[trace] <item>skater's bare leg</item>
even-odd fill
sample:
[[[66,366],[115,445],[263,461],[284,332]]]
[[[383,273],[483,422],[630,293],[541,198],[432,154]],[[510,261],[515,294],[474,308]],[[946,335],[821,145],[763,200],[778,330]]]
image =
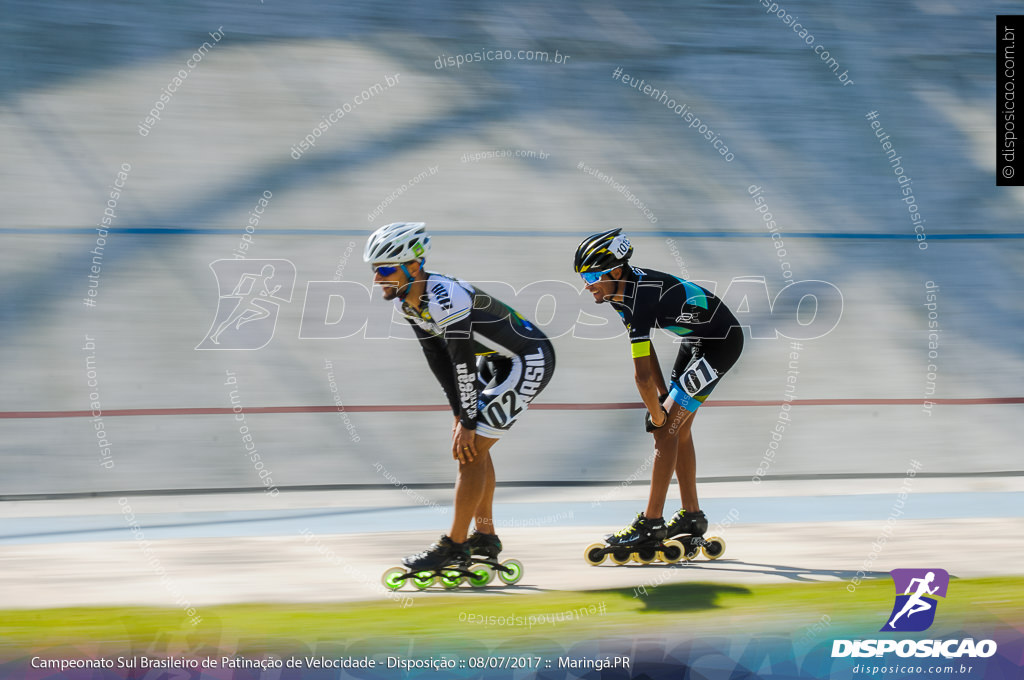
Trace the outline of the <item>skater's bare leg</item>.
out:
[[[658,518],[663,517],[665,502],[673,473],[677,467],[678,437],[679,433],[678,429],[673,427],[673,423],[678,422],[680,418],[680,412],[689,414],[677,404],[671,402],[667,424],[654,431],[655,449],[655,457],[652,472],[652,480],[648,504],[644,514],[649,518]]]
[[[485,482],[484,492],[477,507],[475,515],[475,529],[481,533],[488,534],[492,534],[496,533],[493,521],[493,511],[492,507],[496,483],[495,473],[492,459],[489,454],[486,458],[486,470],[487,474]],[[481,439],[478,437],[477,442]]]
[[[493,485],[493,467],[491,463],[489,449],[498,440],[477,435],[475,439],[476,455],[470,460],[460,461],[455,488],[454,515],[449,536],[455,543],[462,543],[467,540],[469,526],[486,495],[489,481]],[[491,519],[489,506],[487,512],[487,519]],[[489,493],[493,498],[493,488]]]
[[[696,512],[700,510],[696,482],[696,473],[695,450],[692,435],[692,423],[696,413],[679,408],[680,417],[677,435],[677,454],[675,464],[675,470],[680,489],[682,507],[687,512]]]

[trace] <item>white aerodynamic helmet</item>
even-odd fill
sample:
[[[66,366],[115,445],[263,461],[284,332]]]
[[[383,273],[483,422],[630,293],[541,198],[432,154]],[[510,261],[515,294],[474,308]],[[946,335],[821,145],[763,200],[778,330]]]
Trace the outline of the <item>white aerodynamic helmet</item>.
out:
[[[372,265],[404,263],[424,258],[430,249],[430,238],[423,222],[397,222],[383,226],[371,234],[367,241],[363,257],[364,261]]]

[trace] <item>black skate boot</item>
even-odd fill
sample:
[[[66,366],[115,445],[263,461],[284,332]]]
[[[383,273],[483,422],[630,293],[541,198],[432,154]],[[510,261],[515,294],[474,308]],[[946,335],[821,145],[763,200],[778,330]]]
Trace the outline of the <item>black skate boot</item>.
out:
[[[688,512],[681,509],[666,523],[667,533],[667,538],[672,538],[683,535],[696,536],[704,536],[708,527],[708,522],[703,511]]]
[[[491,559],[497,559],[502,549],[502,544],[499,538],[494,534],[487,534],[475,531],[469,537],[466,544],[470,549],[472,556],[480,556]]]
[[[455,543],[446,535],[442,535],[440,539],[426,550],[402,559],[403,564],[411,571],[417,571],[440,570],[447,566],[458,565],[464,567],[470,562],[470,550],[467,543]]]
[[[471,569],[477,570],[481,565],[486,565],[504,584],[513,585],[522,578],[523,566],[519,560],[512,559],[499,562],[499,555],[504,547],[496,534],[488,534],[475,531],[466,542],[472,555],[471,562]]]
[[[659,559],[667,563],[673,563],[682,557],[683,551],[677,542],[665,543],[667,532],[663,518],[648,518],[640,512],[632,523],[618,532],[606,536],[604,544],[596,543],[587,547],[584,552],[584,558],[590,564],[595,566],[601,564],[609,555],[615,564],[622,565],[632,560],[642,564],[648,564]]]
[[[460,584],[466,583],[475,588],[486,586],[492,582],[496,574],[507,586],[519,582],[523,572],[522,564],[517,560],[508,560],[499,564],[491,555],[497,556],[501,549],[501,544],[495,535],[481,535],[475,539],[476,547],[471,547],[472,538],[463,543],[454,543],[448,535],[442,535],[440,539],[426,550],[407,557],[402,560],[404,567],[394,567],[385,571],[382,577],[383,585],[390,590],[399,590],[409,581],[417,590],[424,590],[437,583],[448,589],[458,588]],[[488,557],[472,557],[473,552]]]
[[[663,518],[647,518],[643,513],[639,513],[636,518],[630,525],[610,536],[606,540],[610,547],[630,549],[660,544],[667,536],[666,526]]]
[[[684,547],[684,559],[689,560],[694,558],[702,552],[709,559],[713,560],[721,557],[725,550],[725,541],[718,537],[703,538],[708,529],[708,521],[702,511],[688,512],[681,509],[671,518],[667,524],[668,539],[678,540]]]

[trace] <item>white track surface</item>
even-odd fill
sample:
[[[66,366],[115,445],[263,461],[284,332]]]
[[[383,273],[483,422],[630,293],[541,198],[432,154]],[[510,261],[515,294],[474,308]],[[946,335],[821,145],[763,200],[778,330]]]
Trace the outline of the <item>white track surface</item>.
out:
[[[11,538],[22,522],[53,524],[105,514],[122,523],[116,499],[6,503],[2,508],[7,537],[0,541],[0,561],[4,574],[0,597],[7,608],[39,608],[65,606],[175,605],[175,590],[195,607],[244,602],[323,602],[388,600],[378,580],[384,570],[436,538],[448,519],[436,509],[418,508],[438,530],[393,532],[385,508],[394,509],[400,492],[348,492],[340,505],[338,493],[288,494],[288,501],[242,495],[129,498],[143,529],[153,536],[159,531],[146,523],[171,514],[181,520],[172,531],[188,535],[190,519],[200,513],[324,511],[355,510],[348,502],[377,514],[373,533],[353,533],[359,526],[344,526],[342,534],[321,530],[313,512],[303,515],[312,536],[272,528],[273,522],[251,522],[248,532],[265,535],[151,538],[149,558],[134,540],[92,540],[81,535],[66,542],[30,542],[30,537]],[[616,526],[579,526],[580,512],[570,524],[500,529],[507,557],[524,562],[526,575],[516,587],[459,588],[464,597],[510,596],[546,591],[621,588],[699,581],[738,583],[836,582],[838,594],[860,568],[879,578],[894,568],[914,566],[940,567],[961,578],[1024,573],[1024,517],[984,518],[984,508],[965,507],[961,501],[983,493],[997,507],[1024,489],[1021,478],[962,479],[914,480],[914,490],[905,506],[907,518],[896,521],[893,533],[874,561],[864,565],[885,523],[885,515],[868,520],[829,522],[780,522],[785,513],[753,517],[718,531],[729,543],[725,557],[713,562],[700,558],[690,564],[589,567],[582,559],[583,547]],[[721,502],[744,494],[751,503],[786,500],[787,506],[828,495],[822,507],[877,497],[890,505],[902,480],[704,485],[705,507],[722,507]],[[608,489],[499,489],[500,508],[526,508],[555,500],[567,507],[591,506],[593,498],[608,498]],[[913,519],[928,499],[948,499],[948,517],[974,514],[971,519]],[[646,487],[625,489],[607,504],[626,520],[619,507],[641,506]],[[437,585],[423,594],[408,587],[399,592],[417,599],[434,597],[443,592]],[[165,568],[168,579],[161,583],[157,569]],[[961,542],[970,536],[969,550]]]

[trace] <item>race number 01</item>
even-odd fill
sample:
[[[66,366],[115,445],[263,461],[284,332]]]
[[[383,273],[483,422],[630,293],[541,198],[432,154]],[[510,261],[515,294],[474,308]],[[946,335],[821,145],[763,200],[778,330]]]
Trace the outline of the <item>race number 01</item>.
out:
[[[625,257],[629,251],[630,243],[624,236],[618,235],[613,241],[611,250],[616,257],[621,258]]]
[[[696,395],[719,377],[714,368],[707,362],[706,358],[702,357],[685,371],[681,377],[680,382],[687,394],[692,397]]]

